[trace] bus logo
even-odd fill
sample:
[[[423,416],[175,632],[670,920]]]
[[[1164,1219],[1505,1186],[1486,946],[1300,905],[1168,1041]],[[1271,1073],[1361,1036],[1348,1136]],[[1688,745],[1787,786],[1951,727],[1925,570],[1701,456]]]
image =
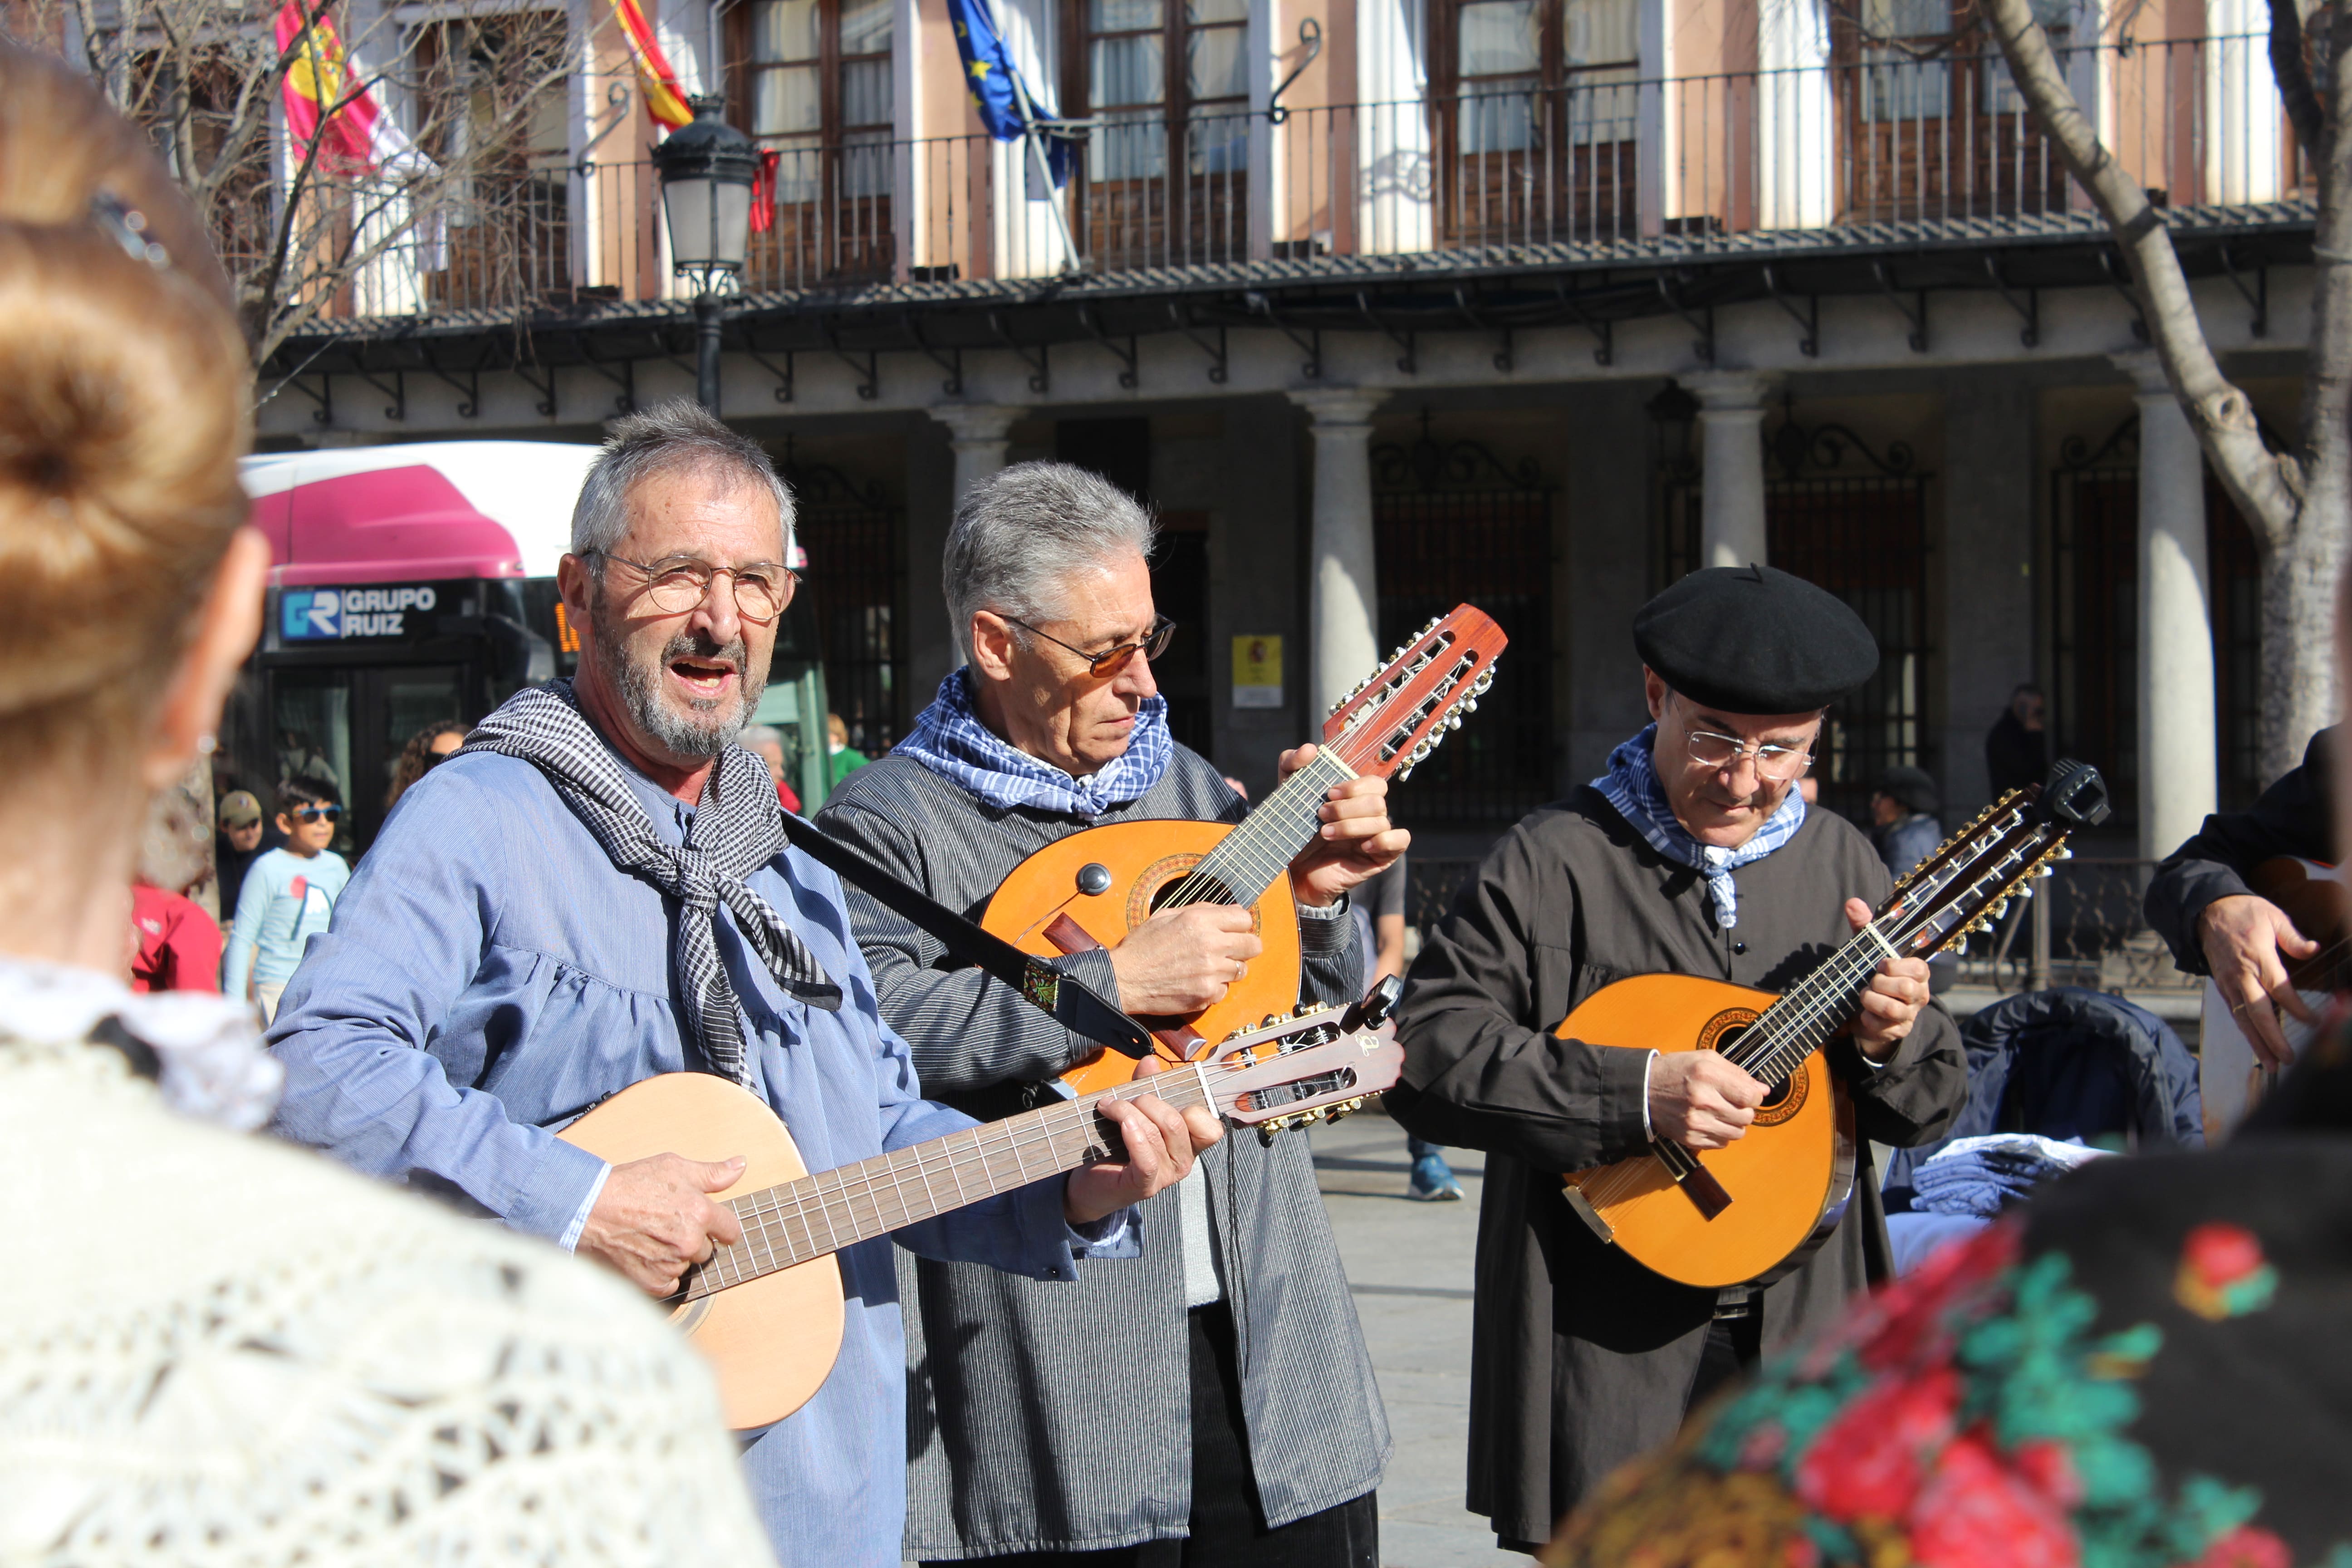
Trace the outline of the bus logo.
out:
[[[431,612],[438,596],[431,585],[358,589],[288,589],[281,598],[280,638],[287,643],[411,636],[406,617],[411,611]]]

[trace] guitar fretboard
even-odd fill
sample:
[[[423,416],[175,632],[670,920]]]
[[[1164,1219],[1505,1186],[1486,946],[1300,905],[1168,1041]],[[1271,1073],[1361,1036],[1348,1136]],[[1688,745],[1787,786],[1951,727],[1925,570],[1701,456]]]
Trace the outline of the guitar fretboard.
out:
[[[1169,908],[1196,902],[1251,904],[1283,874],[1291,859],[1315,839],[1321,825],[1318,817],[1328,791],[1355,775],[1335,750],[1326,749],[1265,798],[1171,892],[1165,903]]]
[[[679,1300],[695,1300],[1113,1154],[1109,1124],[1095,1110],[1103,1101],[1156,1095],[1180,1111],[1196,1106],[1217,1110],[1204,1069],[1197,1065],[1145,1078],[1092,1095],[1066,1101],[728,1200],[742,1225],[743,1239],[689,1273]]]

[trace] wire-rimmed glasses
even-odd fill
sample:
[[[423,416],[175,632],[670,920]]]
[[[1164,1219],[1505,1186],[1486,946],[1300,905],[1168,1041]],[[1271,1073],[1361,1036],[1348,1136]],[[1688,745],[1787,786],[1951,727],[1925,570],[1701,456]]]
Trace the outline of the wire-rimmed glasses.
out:
[[[722,574],[732,579],[735,607],[741,618],[763,625],[775,619],[792,601],[798,578],[789,568],[774,563],[757,563],[737,567],[717,567],[691,556],[677,555],[646,564],[601,550],[584,552],[633,568],[646,578],[646,597],[656,609],[667,614],[688,613],[706,601],[714,580]]]

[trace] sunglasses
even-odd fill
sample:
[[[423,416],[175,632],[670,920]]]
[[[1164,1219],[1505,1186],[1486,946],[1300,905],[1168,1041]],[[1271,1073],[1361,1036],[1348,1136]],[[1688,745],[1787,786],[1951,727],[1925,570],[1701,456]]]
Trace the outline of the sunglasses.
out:
[[[306,824],[324,820],[331,823],[340,821],[344,809],[339,805],[298,807],[288,814],[296,821]]]

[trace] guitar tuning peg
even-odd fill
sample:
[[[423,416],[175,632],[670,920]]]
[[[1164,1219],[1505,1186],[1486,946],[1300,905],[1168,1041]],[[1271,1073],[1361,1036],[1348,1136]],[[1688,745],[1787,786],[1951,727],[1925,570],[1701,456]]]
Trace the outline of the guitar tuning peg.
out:
[[[2020,883],[2014,890],[2014,897],[2025,900],[2031,900],[2035,894],[2030,879]]]
[[[1478,707],[1478,703],[1475,696],[1465,700],[1462,706],[1462,710],[1466,712],[1475,712]]]
[[[1396,782],[1402,784],[1409,780],[1412,770],[1412,765],[1409,763],[1398,771],[1395,774]]]
[[[1448,713],[1446,721],[1446,729],[1458,731],[1462,724],[1462,716],[1458,710]]]

